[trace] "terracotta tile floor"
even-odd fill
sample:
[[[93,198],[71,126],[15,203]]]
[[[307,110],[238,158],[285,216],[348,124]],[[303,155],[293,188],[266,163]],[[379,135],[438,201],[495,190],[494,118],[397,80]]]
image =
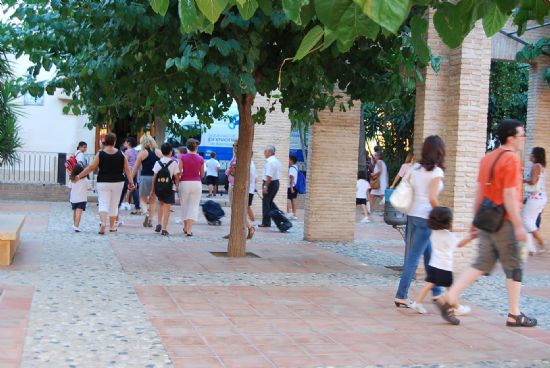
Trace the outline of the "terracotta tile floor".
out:
[[[124,243],[112,240],[111,244],[118,259],[126,272],[167,272],[171,271],[188,272],[273,272],[306,273],[344,272],[351,273],[376,271],[383,272],[378,268],[364,265],[351,259],[305,243],[295,243],[291,245],[283,245],[276,243],[271,243],[258,245],[252,244],[247,247],[247,251],[252,252],[261,257],[254,259],[247,258],[237,259],[231,259],[213,256],[210,252],[215,251],[226,251],[226,244],[222,242],[188,241],[176,243],[159,243],[152,247],[150,242],[140,242]]]
[[[15,368],[20,367],[30,309],[33,295],[33,287],[29,286],[8,286],[0,284],[0,345],[2,349],[0,352],[0,367],[5,368]]]
[[[382,287],[350,287],[206,286],[136,286],[135,289],[162,341],[177,367],[286,367],[353,366],[369,364],[406,364],[455,363],[485,360],[539,359],[550,358],[550,333],[540,329],[511,329],[505,327],[503,318],[474,306],[475,313],[462,319],[462,325],[455,327],[444,323],[432,306],[428,315],[419,315],[410,310],[396,309],[387,304],[395,290]]]

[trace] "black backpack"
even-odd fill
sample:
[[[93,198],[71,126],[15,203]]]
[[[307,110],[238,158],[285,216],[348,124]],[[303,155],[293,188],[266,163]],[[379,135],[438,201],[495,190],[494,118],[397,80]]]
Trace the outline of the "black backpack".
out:
[[[165,197],[171,195],[173,191],[173,179],[170,173],[169,167],[173,162],[172,160],[165,164],[163,164],[160,160],[159,163],[161,167],[156,176],[155,185],[155,193],[157,197]]]

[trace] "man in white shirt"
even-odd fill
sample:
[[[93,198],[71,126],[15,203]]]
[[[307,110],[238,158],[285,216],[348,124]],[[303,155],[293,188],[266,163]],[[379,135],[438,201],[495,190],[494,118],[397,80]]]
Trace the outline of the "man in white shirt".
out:
[[[206,183],[208,186],[209,193],[207,197],[211,197],[217,195],[218,175],[218,171],[220,167],[220,164],[218,160],[216,160],[216,153],[211,151],[210,155],[210,159],[205,162],[206,174]]]
[[[264,170],[262,191],[263,195],[262,204],[262,223],[260,227],[271,227],[271,219],[268,213],[273,209],[279,209],[274,202],[274,199],[279,189],[280,182],[279,184],[281,163],[275,156],[276,148],[272,145],[268,145],[264,151],[264,155],[266,159],[266,162]]]

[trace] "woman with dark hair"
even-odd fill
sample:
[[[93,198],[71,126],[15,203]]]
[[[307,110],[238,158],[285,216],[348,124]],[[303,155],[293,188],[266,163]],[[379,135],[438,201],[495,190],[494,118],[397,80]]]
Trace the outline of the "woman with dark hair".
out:
[[[129,165],[130,171],[134,171],[133,170],[137,159],[138,153],[135,149],[137,142],[134,137],[127,137],[124,143],[125,148],[124,154],[126,157]],[[135,190],[130,193],[134,206],[134,211],[131,212],[131,214],[136,215],[141,215],[141,211],[139,194],[138,190]],[[119,207],[122,203],[126,196],[128,188],[129,179],[126,178],[119,204]],[[134,187],[137,188],[137,178],[133,178]],[[130,207],[125,208],[130,210]],[[130,205],[126,203],[128,206]]]
[[[85,153],[87,150],[87,143],[83,141],[79,141],[77,148],[77,150],[75,153],[76,162],[83,166],[81,167],[86,167],[88,164],[88,160],[86,157]]]
[[[410,181],[413,188],[413,201],[407,216],[406,234],[405,238],[406,244],[404,267],[394,302],[397,307],[409,308],[412,304],[408,297],[408,290],[422,256],[424,257],[424,264],[426,268],[429,264],[431,253],[431,247],[430,238],[432,231],[428,226],[427,221],[432,208],[439,206],[439,194],[443,188],[445,149],[444,141],[438,135],[433,135],[426,138],[423,144],[420,163],[413,166]],[[432,291],[434,297],[440,295],[441,289],[436,286]]]
[[[201,179],[204,175],[204,159],[197,153],[198,147],[198,141],[190,137],[186,143],[188,153],[180,156],[179,171],[181,174],[179,185],[179,193],[180,203],[182,210],[182,218],[184,225],[183,231],[188,236],[193,236],[192,230],[193,224],[197,219],[202,191],[202,186]]]
[[[546,167],[545,150],[541,147],[533,147],[530,157],[530,160],[533,164],[530,172],[529,179],[525,179],[523,183],[527,184],[525,189],[527,196],[525,204],[523,208],[522,215],[523,222],[527,232],[531,234],[537,243],[539,252],[544,251],[544,242],[539,232],[537,225],[537,219],[547,203],[546,182],[546,178],[545,165]],[[532,248],[530,250],[533,254],[538,249]]]
[[[107,216],[109,216],[109,231],[113,232],[117,231],[115,223],[118,213],[118,205],[125,179],[124,175],[131,177],[128,161],[121,151],[115,148],[116,136],[114,133],[108,133],[103,140],[103,148],[96,156],[93,162],[79,174],[75,176],[74,180],[77,181],[85,176],[93,170],[98,169],[97,180],[97,185],[99,209],[98,210],[101,220],[99,234],[104,234],[106,226]],[[133,182],[129,182],[129,189],[132,191],[134,187]]]

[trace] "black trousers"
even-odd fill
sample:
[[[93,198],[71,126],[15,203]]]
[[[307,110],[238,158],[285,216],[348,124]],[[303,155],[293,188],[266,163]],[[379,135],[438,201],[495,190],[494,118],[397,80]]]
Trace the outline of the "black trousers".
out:
[[[262,204],[262,225],[271,226],[271,217],[267,214],[273,209],[279,209],[274,202],[274,198],[278,192],[280,183],[279,184],[279,180],[272,180],[267,188],[267,193],[263,193]]]

